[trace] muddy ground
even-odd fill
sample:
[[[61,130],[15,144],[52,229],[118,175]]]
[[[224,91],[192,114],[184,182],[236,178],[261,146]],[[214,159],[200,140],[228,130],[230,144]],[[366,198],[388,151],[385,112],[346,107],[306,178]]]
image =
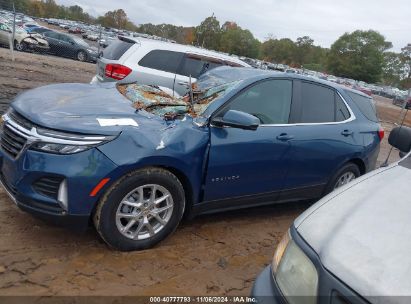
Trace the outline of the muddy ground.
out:
[[[238,211],[200,217],[188,222],[184,222],[173,235],[154,249],[139,252],[125,253],[116,252],[109,249],[99,240],[95,232],[91,228],[87,233],[80,235],[46,224],[19,210],[0,189],[0,295],[108,295],[112,296],[125,295],[248,295],[255,277],[271,260],[274,249],[281,236],[297,216],[308,207],[310,203],[297,203]],[[50,83],[63,82],[89,82],[95,70],[94,65],[61,58],[24,53],[16,53],[16,62],[12,64],[8,50],[0,48],[0,94],[1,110],[5,109],[9,101],[20,91]],[[376,97],[378,110],[385,129],[390,130],[393,122],[398,121],[399,108],[391,104],[391,100]],[[379,162],[383,161],[388,153],[387,132],[382,146]],[[391,161],[397,158],[398,152],[393,152]],[[411,123],[409,116],[406,123]]]

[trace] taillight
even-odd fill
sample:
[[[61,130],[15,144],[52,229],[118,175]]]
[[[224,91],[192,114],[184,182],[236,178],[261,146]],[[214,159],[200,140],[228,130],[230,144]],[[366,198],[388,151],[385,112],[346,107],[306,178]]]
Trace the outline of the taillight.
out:
[[[381,126],[378,131],[378,135],[380,140],[382,140],[384,137],[384,133],[385,135],[384,130]]]
[[[107,64],[105,67],[105,76],[108,77],[118,80],[122,80],[123,79],[130,74],[132,70],[129,67],[118,64]]]

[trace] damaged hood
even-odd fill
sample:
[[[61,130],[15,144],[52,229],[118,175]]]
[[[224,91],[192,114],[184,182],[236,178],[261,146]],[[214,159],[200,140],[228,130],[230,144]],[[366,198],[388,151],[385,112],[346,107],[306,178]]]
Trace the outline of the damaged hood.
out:
[[[116,90],[115,83],[106,83],[102,85],[80,84],[57,84],[45,86],[30,90],[18,95],[11,106],[20,114],[34,123],[44,127],[61,130],[83,133],[110,134],[121,132],[126,127],[136,127],[141,126],[143,122],[147,125],[163,125],[166,123],[159,118],[153,117],[136,111],[131,102]]]

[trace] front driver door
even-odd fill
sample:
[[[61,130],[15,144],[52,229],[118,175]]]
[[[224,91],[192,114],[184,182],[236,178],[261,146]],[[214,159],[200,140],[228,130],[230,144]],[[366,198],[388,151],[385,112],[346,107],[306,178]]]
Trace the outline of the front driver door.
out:
[[[227,110],[238,110],[254,115],[260,119],[261,125],[254,131],[228,127],[210,127],[211,144],[210,148],[208,166],[204,192],[204,201],[214,201],[237,197],[255,198],[253,202],[261,202],[261,200],[274,201],[282,188],[287,170],[288,154],[290,147],[286,124],[288,123],[292,98],[292,81],[285,79],[271,79],[258,82],[244,90],[233,98],[216,116],[221,117]],[[256,199],[257,193],[261,199]]]

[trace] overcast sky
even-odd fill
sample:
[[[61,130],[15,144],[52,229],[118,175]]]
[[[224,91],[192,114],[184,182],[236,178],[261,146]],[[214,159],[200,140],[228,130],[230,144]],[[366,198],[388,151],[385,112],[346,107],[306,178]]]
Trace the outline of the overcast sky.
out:
[[[408,43],[411,43],[411,5],[410,0],[305,0],[209,0],[205,1],[179,0],[121,0],[117,1],[109,0],[55,0],[58,4],[82,6],[84,10],[95,16],[104,14],[106,11],[121,8],[125,10],[130,20],[137,24],[150,22],[155,24],[164,23],[186,26],[196,26],[208,16],[214,13],[222,25],[226,21],[234,21],[243,28],[249,29],[255,37],[262,41],[270,34],[277,38],[290,38],[294,40],[298,37],[307,35],[314,39],[315,44],[328,47],[343,33],[359,29],[364,30],[373,29],[378,31],[394,44],[393,50],[398,51]]]

